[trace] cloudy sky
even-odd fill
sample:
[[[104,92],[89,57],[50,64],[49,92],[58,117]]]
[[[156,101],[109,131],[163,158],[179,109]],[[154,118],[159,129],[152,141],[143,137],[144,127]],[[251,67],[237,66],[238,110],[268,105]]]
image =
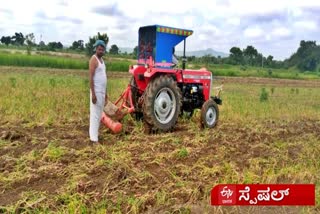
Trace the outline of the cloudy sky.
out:
[[[4,35],[11,35],[15,32],[21,32],[25,34],[33,32],[38,43],[41,37],[45,42],[54,41],[60,41],[64,44],[70,45],[74,40],[82,39],[87,42],[88,37],[99,32],[106,32],[109,36],[109,45],[116,44],[120,47],[134,47],[137,43],[137,34],[139,26],[157,24],[181,28],[191,29],[195,32],[187,41],[187,50],[198,50],[210,48],[228,53],[231,47],[236,46],[244,48],[248,45],[252,45],[265,55],[272,55],[277,59],[283,59],[288,57],[298,48],[300,40],[314,40],[320,43],[320,1],[316,0],[206,0],[162,0],[156,1],[144,0],[140,1],[126,0],[92,0],[0,0],[0,37]]]

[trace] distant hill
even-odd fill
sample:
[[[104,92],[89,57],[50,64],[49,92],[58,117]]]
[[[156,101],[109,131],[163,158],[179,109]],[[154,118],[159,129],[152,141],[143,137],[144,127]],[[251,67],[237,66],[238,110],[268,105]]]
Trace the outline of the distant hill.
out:
[[[205,50],[191,51],[186,51],[186,55],[189,56],[193,56],[200,57],[205,55],[209,55],[209,54],[216,57],[220,56],[223,57],[227,57],[230,55],[225,53],[216,51],[210,48],[209,48]],[[125,47],[119,47],[121,53],[126,53],[124,52],[131,53],[133,52],[133,48]],[[176,51],[176,53],[178,56],[182,56],[183,54],[183,52],[181,51]]]
[[[128,55],[129,54],[133,52],[133,48],[127,47],[118,47],[120,52],[121,53],[125,53],[126,51]],[[110,48],[111,47],[107,48],[107,51],[111,50],[110,49]]]
[[[128,54],[132,53],[134,48],[124,47],[119,47],[120,52],[123,53],[127,52]]]
[[[220,52],[216,51],[210,48],[209,48],[205,50],[191,51],[186,51],[186,55],[188,56],[192,56],[201,57],[205,55],[211,55],[216,57],[220,56],[223,57],[227,57],[230,55],[222,52]],[[183,54],[183,52],[181,51],[176,51],[176,53],[177,55],[182,56]]]

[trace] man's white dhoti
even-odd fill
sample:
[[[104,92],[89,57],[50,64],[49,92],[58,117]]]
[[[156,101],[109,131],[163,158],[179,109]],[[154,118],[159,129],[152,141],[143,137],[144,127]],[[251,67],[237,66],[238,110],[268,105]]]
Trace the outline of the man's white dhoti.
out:
[[[90,140],[93,141],[97,142],[98,140],[98,133],[100,125],[101,118],[105,103],[105,95],[104,93],[96,92],[97,101],[96,104],[93,104],[91,100],[92,100],[92,94],[90,91],[90,125],[89,130]]]

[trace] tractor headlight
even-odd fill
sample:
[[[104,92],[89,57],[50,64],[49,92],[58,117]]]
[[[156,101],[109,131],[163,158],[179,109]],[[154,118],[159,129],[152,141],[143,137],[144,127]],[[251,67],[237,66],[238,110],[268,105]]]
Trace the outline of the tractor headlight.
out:
[[[190,90],[194,93],[197,93],[198,91],[198,87],[196,86],[192,86],[192,90]]]

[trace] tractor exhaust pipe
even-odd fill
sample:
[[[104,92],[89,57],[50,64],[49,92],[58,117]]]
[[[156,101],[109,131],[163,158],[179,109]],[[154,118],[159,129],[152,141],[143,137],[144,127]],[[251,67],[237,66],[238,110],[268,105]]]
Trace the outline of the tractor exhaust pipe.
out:
[[[186,62],[186,57],[185,53],[186,47],[186,39],[184,39],[184,47],[183,52],[182,65],[182,69],[185,70]]]

